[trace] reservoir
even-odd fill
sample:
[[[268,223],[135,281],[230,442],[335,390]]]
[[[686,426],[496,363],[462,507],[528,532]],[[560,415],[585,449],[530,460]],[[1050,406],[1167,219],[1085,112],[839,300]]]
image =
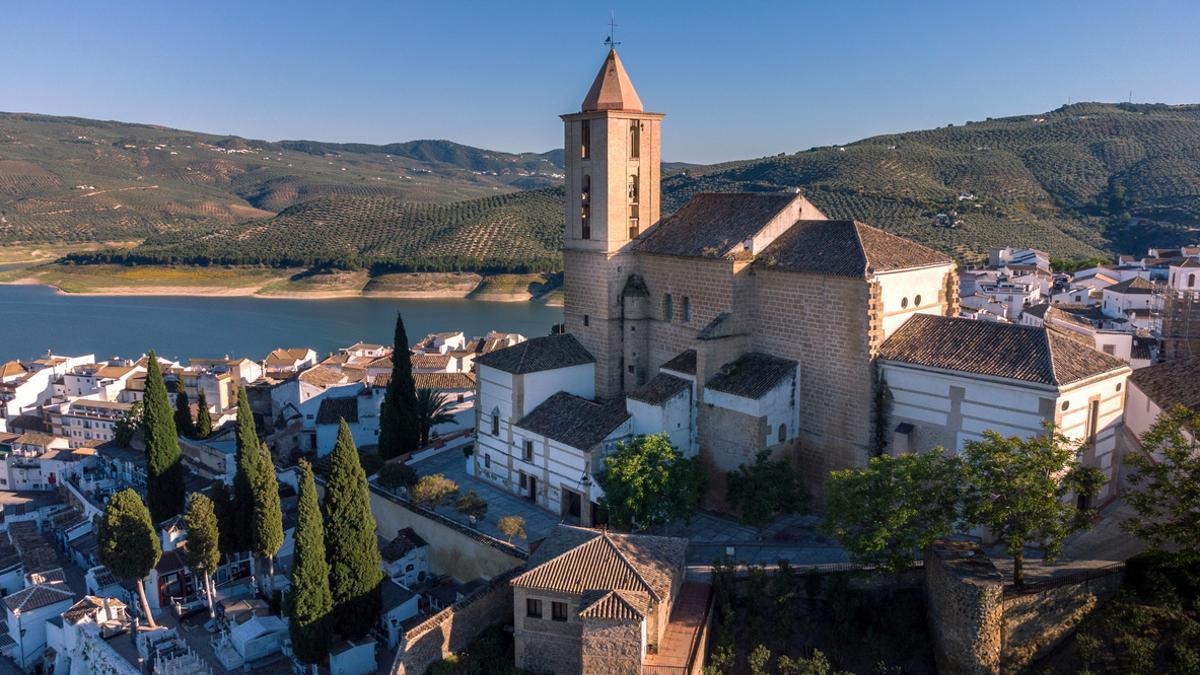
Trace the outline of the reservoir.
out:
[[[469,338],[493,330],[517,332],[529,337],[548,335],[553,325],[562,322],[562,309],[531,302],[498,303],[461,299],[431,299],[427,300],[352,298],[321,300],[267,299],[252,297],[78,296],[60,294],[46,286],[0,285],[0,361],[40,357],[49,349],[58,354],[75,355],[93,353],[99,361],[115,356],[136,357],[153,348],[164,358],[243,356],[258,361],[276,347],[312,347],[320,356],[360,341],[391,345],[396,313],[402,312],[410,345],[431,332],[462,330]]]

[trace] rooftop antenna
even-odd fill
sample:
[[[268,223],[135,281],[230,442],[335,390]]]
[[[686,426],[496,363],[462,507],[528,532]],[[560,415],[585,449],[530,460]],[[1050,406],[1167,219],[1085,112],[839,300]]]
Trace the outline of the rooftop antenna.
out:
[[[618,25],[615,21],[615,12],[612,12],[610,19],[610,29],[608,37],[605,39],[604,44],[611,49],[616,49],[614,48],[622,43],[615,40],[615,29]]]

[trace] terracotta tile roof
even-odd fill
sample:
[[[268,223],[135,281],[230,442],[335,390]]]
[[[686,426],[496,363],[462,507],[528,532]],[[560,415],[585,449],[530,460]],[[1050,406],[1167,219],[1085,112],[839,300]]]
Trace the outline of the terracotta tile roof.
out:
[[[691,375],[696,375],[697,352],[693,349],[689,349],[682,352],[661,365],[660,368],[680,373]]]
[[[1134,277],[1125,281],[1106,287],[1103,291],[1126,295],[1148,295],[1154,293],[1155,288],[1153,284],[1147,280],[1140,277]]]
[[[610,50],[581,106],[581,112],[594,112],[612,110],[642,112],[642,104],[615,49]]]
[[[317,413],[315,422],[320,425],[329,424],[339,424],[343,418],[348,424],[358,422],[358,407],[356,397],[352,396],[327,398],[322,400]]]
[[[437,373],[413,373],[414,386],[418,389],[451,390],[460,389],[475,389],[476,381],[473,375],[469,373],[451,373],[439,372]]]
[[[515,426],[581,450],[588,450],[601,442],[630,417],[625,409],[623,399],[601,402],[596,402],[564,392],[558,392],[545,400],[517,422]]]
[[[4,598],[4,602],[9,611],[28,612],[60,602],[73,599],[74,595],[71,591],[60,585],[38,584],[12,594]]]
[[[13,377],[24,374],[26,371],[25,367],[18,361],[14,360],[11,360],[0,365],[0,378],[4,378]]]
[[[1011,324],[923,314],[917,314],[908,319],[881,347],[879,357],[890,361],[1056,386],[1068,385],[1094,376],[1129,368],[1124,362],[1091,348],[1058,330]]]
[[[1168,411],[1179,405],[1195,410],[1200,410],[1200,357],[1191,357],[1145,367],[1134,371],[1130,379],[1142,392],[1164,410]]]
[[[46,447],[58,438],[52,434],[30,431],[24,433],[13,441],[16,444],[23,444],[32,445],[40,447]]]
[[[450,364],[451,357],[447,354],[432,353],[434,354],[411,354],[411,363],[413,368],[440,369],[444,369]]]
[[[126,609],[126,604],[116,598],[87,595],[72,606],[62,614],[62,618],[68,622],[74,624],[106,607],[112,609]]]
[[[526,571],[511,580],[514,586],[581,594],[586,591],[615,590],[641,592],[656,601],[670,597],[674,574],[684,565],[687,539],[659,536],[619,534],[560,524],[531,556]]]
[[[397,536],[389,542],[380,547],[380,554],[384,561],[392,562],[403,557],[416,548],[426,546],[427,542],[416,533],[410,526],[399,530]]]
[[[659,224],[645,234],[638,244],[638,251],[653,254],[694,257],[721,258],[742,252],[744,242],[758,232],[783,211],[798,197],[795,193],[746,193],[702,193],[694,196],[673,214],[661,220]]]
[[[514,374],[523,374],[573,366],[594,362],[592,355],[570,334],[533,338],[515,345],[493,351],[477,358],[477,364]]]
[[[649,608],[649,597],[643,592],[620,590],[596,590],[583,593],[579,614],[580,618],[625,621],[639,621],[644,618]]]
[[[797,362],[758,352],[749,352],[722,367],[705,385],[707,389],[751,399],[758,399],[789,377],[796,373]]]
[[[763,250],[756,259],[755,265],[763,268],[806,273],[863,278],[873,272],[881,272],[951,263],[951,259],[943,254],[911,241],[856,221],[836,220],[801,220],[794,224]]]
[[[347,379],[347,375],[339,369],[319,365],[306,370],[299,375],[300,381],[314,386],[327,387],[344,383]]]
[[[681,393],[690,389],[691,382],[664,372],[660,372],[644,384],[628,393],[627,398],[655,405],[660,405]]]

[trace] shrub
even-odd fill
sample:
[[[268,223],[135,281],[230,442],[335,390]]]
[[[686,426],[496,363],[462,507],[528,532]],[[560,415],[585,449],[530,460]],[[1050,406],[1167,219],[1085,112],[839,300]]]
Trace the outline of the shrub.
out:
[[[478,520],[483,518],[488,508],[487,502],[472,490],[459,497],[456,506],[456,510],[462,513]]]
[[[401,462],[387,462],[378,470],[378,484],[386,489],[393,490],[403,487],[411,487],[417,483],[418,475],[413,467]]]
[[[441,504],[451,495],[459,490],[458,485],[452,480],[447,478],[442,474],[433,474],[419,479],[410,491],[411,499],[415,502],[429,508],[435,507]]]

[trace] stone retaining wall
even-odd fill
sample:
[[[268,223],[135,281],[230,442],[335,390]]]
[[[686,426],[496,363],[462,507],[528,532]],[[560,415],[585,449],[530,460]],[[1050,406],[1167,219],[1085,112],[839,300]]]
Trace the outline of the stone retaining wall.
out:
[[[513,572],[494,579],[489,585],[409,629],[402,635],[396,657],[389,672],[393,675],[423,675],[432,664],[466,648],[481,634],[488,629],[512,620],[513,595],[510,583]]]

